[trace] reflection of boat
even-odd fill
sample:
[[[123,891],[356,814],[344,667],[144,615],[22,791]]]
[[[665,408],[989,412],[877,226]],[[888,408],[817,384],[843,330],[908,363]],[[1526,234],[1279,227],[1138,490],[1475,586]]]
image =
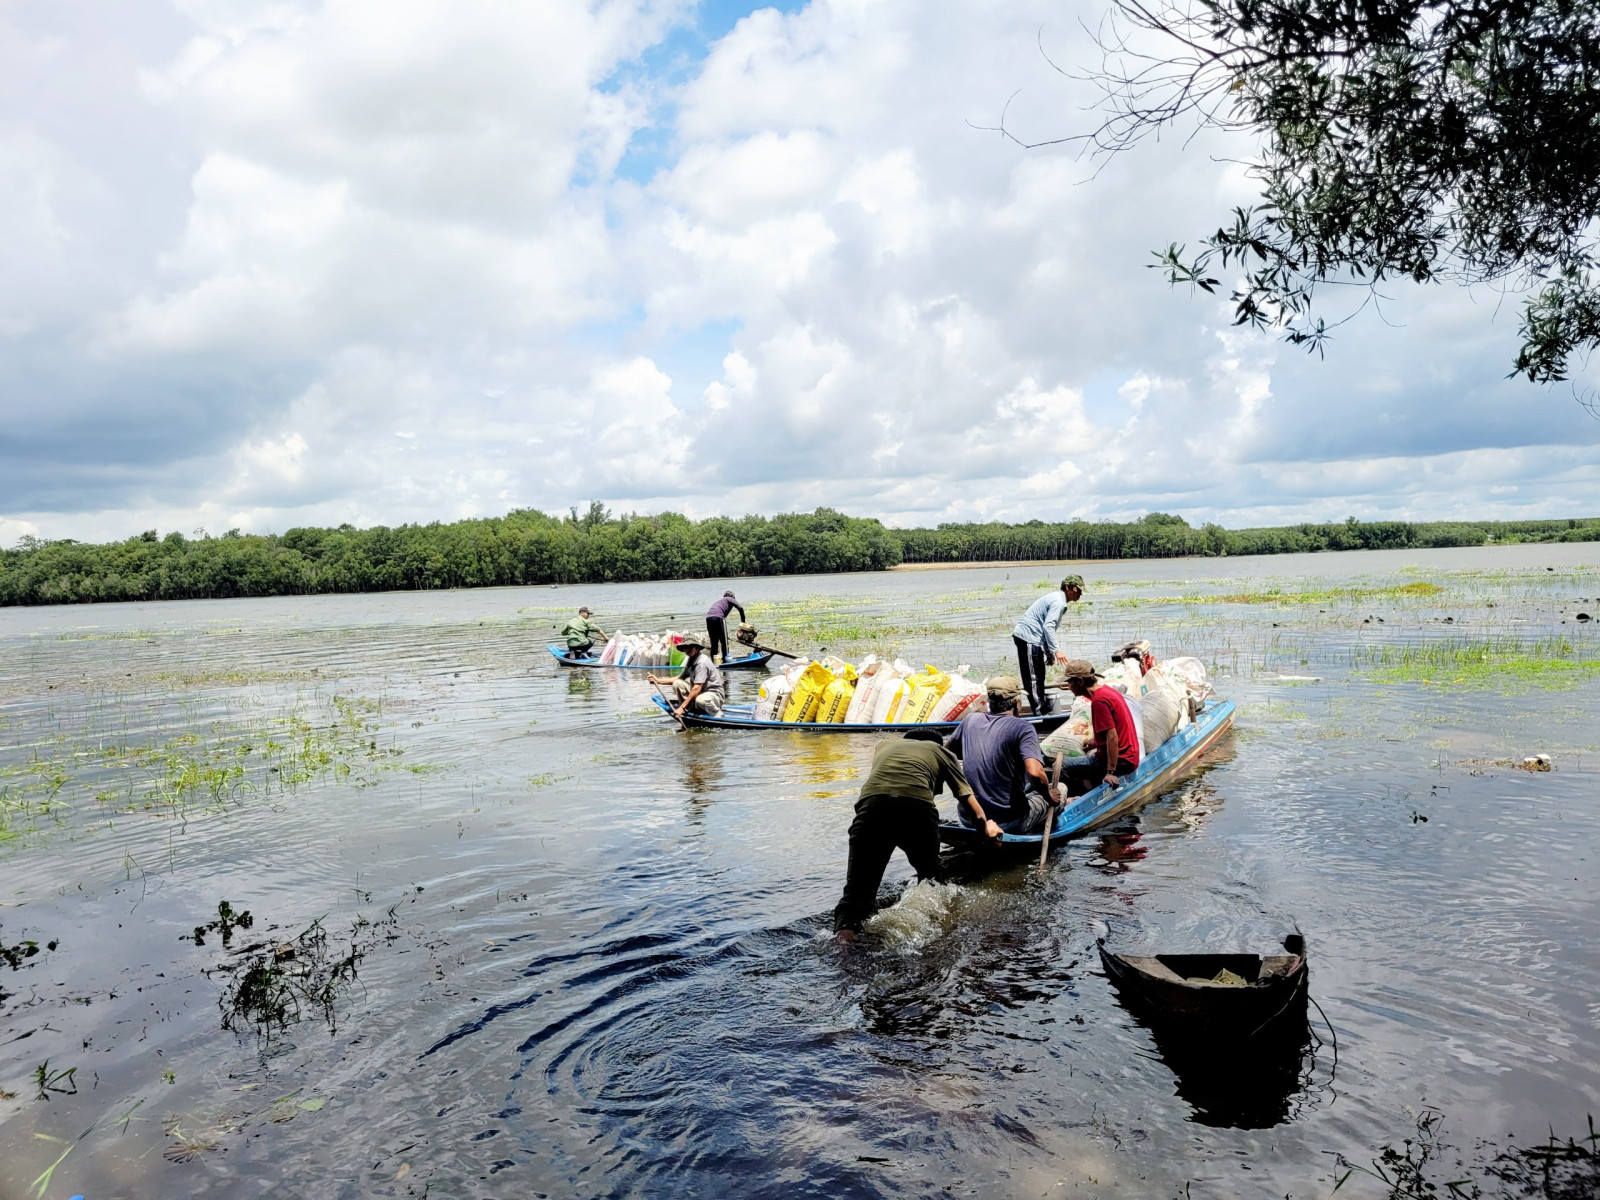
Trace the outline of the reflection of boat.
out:
[[[685,713],[686,724],[716,728],[777,730],[822,733],[904,732],[912,729],[928,729],[952,731],[959,725],[959,721],[912,723],[853,723],[787,722],[756,719],[754,704],[727,704],[719,716],[692,713]],[[1058,712],[1043,715],[1024,717],[1044,734],[1067,720],[1067,713]],[[669,705],[659,695],[653,698],[658,708],[670,715]],[[1036,835],[1032,840],[1037,847],[1038,839]]]
[[[1217,1127],[1266,1128],[1288,1119],[1294,1097],[1302,1088],[1304,1062],[1311,1036],[1307,1018],[1308,974],[1303,941],[1298,934],[1285,939],[1286,955],[1218,954],[1122,955],[1099,944],[1103,965],[1124,1006],[1149,1030],[1160,1055],[1176,1076],[1177,1094],[1195,1108],[1194,1120]]]
[[[575,659],[567,657],[564,646],[552,643],[547,645],[548,652],[564,667],[654,671],[668,672],[680,669],[682,664],[671,666],[663,664],[602,664],[598,657]],[[754,669],[765,666],[775,654],[771,650],[755,652],[732,658],[718,664],[720,670],[733,670]]]
[[[1235,1035],[1248,1038],[1267,1031],[1274,1022],[1287,1016],[1297,1005],[1303,1021],[1308,978],[1303,939],[1295,933],[1284,940],[1288,954],[1267,956],[1248,954],[1162,954],[1150,956],[1123,955],[1107,949],[1102,938],[1097,943],[1108,976],[1131,1006],[1162,1019],[1181,1020],[1197,1035]]]
[[[1109,789],[1103,784],[1066,803],[1058,814],[1049,839],[1054,843],[1098,828],[1156,797],[1174,777],[1192,764],[1231,728],[1236,707],[1232,702],[1212,700],[1201,710],[1194,723],[1174,735],[1142,761],[1137,771],[1118,788]],[[982,832],[954,822],[940,824],[940,839],[947,844],[973,850],[995,850],[994,844]],[[1002,834],[1000,849],[1006,851],[1039,853],[1040,834]]]

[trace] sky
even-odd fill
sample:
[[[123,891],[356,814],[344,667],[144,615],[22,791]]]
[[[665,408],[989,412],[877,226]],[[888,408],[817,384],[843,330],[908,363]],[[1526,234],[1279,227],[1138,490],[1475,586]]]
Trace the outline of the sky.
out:
[[[1232,326],[1228,300],[1171,288],[1150,265],[1155,248],[1200,240],[1254,194],[1238,136],[1182,129],[1105,161],[1083,161],[1071,147],[1024,149],[987,129],[1001,116],[1024,142],[1082,133],[1096,122],[1084,84],[1050,66],[1089,67],[1100,5],[1089,1],[813,0],[772,7],[690,0],[9,0],[0,7],[0,545],[28,536],[110,541],[148,530],[278,532],[297,525],[398,524],[605,503],[617,512],[772,513],[828,506],[902,526],[966,520],[1119,519],[1157,510],[1234,526],[1310,520],[1568,517],[1600,513],[1600,425],[1569,388],[1506,379],[1517,345],[1517,301],[1488,289],[1396,287],[1341,326],[1323,358]],[[1333,295],[1326,315],[1345,316],[1355,298]]]

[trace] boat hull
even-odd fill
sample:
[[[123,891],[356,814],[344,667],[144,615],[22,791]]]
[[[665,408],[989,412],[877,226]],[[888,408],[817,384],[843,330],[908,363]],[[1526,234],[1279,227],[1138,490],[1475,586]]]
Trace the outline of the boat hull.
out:
[[[1157,797],[1173,778],[1192,765],[1231,729],[1237,707],[1230,701],[1211,700],[1201,711],[1195,722],[1169,739],[1146,759],[1130,779],[1114,790],[1102,784],[1083,795],[1069,800],[1058,814],[1050,835],[1052,844],[1086,833],[1110,823]],[[965,849],[1018,853],[1029,849],[1038,854],[1042,834],[1003,834],[999,846],[978,831],[955,822],[942,822],[939,831],[943,843]]]
[[[1108,950],[1100,939],[1098,945],[1107,977],[1117,988],[1126,1005],[1147,1021],[1181,1024],[1192,1033],[1216,1037],[1245,1038],[1269,1034],[1277,1022],[1303,1023],[1308,981],[1307,961],[1302,954],[1263,956],[1248,954],[1205,954],[1142,956],[1124,955]],[[1224,967],[1248,980],[1247,986],[1229,986],[1207,982]]]
[[[687,725],[709,728],[843,734],[858,733],[905,732],[911,729],[931,729],[949,732],[958,727],[960,721],[913,723],[877,723],[867,724],[771,721],[754,719],[754,705],[735,704],[725,706],[722,715],[715,717],[692,713],[685,715]],[[1063,723],[1068,716],[1064,712],[1025,718],[1043,733]],[[671,708],[659,695],[652,700],[663,713],[670,715]]]
[[[573,659],[566,657],[565,648],[557,644],[547,644],[547,649],[562,667],[610,670],[674,672],[681,669],[681,664],[677,667],[660,664],[645,665],[623,664],[602,664],[597,658]],[[717,665],[722,670],[751,670],[763,667],[775,656],[772,651],[762,651],[734,658]]]

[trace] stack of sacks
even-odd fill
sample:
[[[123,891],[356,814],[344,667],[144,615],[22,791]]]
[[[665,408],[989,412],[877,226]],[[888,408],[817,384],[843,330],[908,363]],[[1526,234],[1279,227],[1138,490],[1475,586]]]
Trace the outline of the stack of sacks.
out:
[[[877,724],[896,723],[902,709],[911,697],[912,687],[907,681],[912,672],[905,660],[898,659],[893,663],[893,676],[885,680],[878,690],[873,702],[869,723]]]
[[[911,689],[910,694],[899,707],[892,720],[896,723],[924,723],[928,721],[931,713],[950,685],[951,677],[929,664],[923,671],[907,677],[904,681]]]
[[[786,723],[800,723],[814,721],[821,702],[823,692],[834,679],[832,672],[820,662],[812,662],[805,665],[795,678],[786,704],[779,719]]]
[[[665,633],[646,635],[631,635],[619,632],[609,639],[599,659],[602,665],[668,666],[681,635],[669,630]]]
[[[796,681],[810,664],[809,660],[801,658],[794,661],[780,673],[765,680],[760,686],[758,702],[755,707],[755,718],[761,720],[781,720]]]
[[[876,715],[882,708],[883,696],[911,670],[903,660],[883,661],[869,655],[858,668],[858,683],[845,719],[847,723],[860,724],[875,723],[878,719]]]
[[[981,706],[986,702],[986,691],[984,686],[967,678],[965,672],[968,668],[964,665],[950,676],[950,683],[939,702],[935,706],[928,719],[933,722],[959,721],[970,712],[982,710]]]
[[[1072,700],[1068,720],[1040,742],[1043,753],[1051,756],[1062,755],[1069,757],[1081,757],[1093,740],[1093,735],[1090,702],[1087,698],[1074,696]]]
[[[1170,675],[1184,682],[1190,695],[1201,702],[1215,694],[1209,683],[1206,668],[1198,658],[1190,657],[1182,657],[1169,660],[1162,664],[1163,668]]]

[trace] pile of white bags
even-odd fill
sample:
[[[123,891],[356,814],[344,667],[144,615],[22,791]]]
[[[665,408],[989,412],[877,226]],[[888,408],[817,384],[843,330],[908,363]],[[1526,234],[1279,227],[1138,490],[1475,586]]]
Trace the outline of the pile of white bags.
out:
[[[660,634],[644,634],[632,635],[618,632],[609,639],[599,659],[601,665],[667,666],[682,634],[669,630]]]

